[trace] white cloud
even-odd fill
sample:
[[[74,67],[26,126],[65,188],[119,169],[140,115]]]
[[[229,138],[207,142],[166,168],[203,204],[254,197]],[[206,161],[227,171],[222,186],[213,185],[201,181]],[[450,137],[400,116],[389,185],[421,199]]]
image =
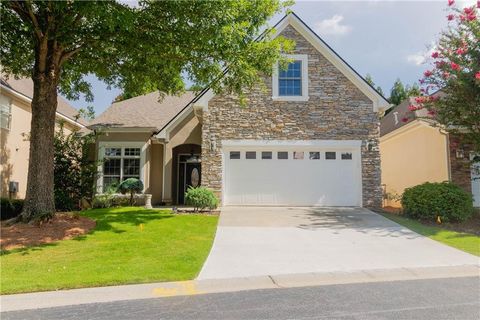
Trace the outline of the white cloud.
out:
[[[344,35],[348,33],[352,30],[352,27],[341,23],[345,18],[341,15],[335,14],[333,17],[320,21],[315,24],[315,31],[322,35]]]
[[[431,56],[434,51],[436,51],[436,46],[433,42],[428,50],[420,51],[409,55],[407,55],[406,60],[411,63],[415,65],[419,66],[427,62],[428,60]]]

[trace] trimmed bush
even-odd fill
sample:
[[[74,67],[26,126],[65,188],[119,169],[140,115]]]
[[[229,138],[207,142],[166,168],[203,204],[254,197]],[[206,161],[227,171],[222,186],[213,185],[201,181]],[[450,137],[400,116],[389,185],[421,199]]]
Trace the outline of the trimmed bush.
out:
[[[129,204],[132,206],[134,203],[134,196],[136,193],[140,193],[143,191],[144,187],[142,181],[136,178],[128,178],[121,183],[118,188],[119,189],[117,190],[123,194],[129,193],[130,195],[130,200]]]
[[[18,216],[21,212],[23,208],[24,203],[24,199],[15,199],[1,198],[0,201],[0,219],[3,220],[7,220]]]
[[[405,189],[401,201],[404,212],[409,217],[420,220],[432,221],[436,221],[438,215],[445,222],[459,222],[464,221],[472,215],[473,211],[473,201],[472,196],[459,187],[449,182],[435,183],[430,183],[426,183]]]
[[[203,210],[207,208],[211,210],[218,208],[219,201],[215,195],[212,191],[204,187],[198,187],[196,188],[190,187],[185,193],[185,203],[194,207],[194,211],[196,212],[200,210]]]

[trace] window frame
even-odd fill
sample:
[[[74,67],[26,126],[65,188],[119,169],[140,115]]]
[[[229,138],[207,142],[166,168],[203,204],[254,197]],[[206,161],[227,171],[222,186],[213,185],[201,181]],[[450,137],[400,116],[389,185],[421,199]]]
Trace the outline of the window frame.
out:
[[[12,116],[12,104],[11,99],[8,98],[4,96],[2,96],[0,100],[0,128],[9,131],[11,130]],[[2,125],[4,121],[3,122],[5,116],[6,127],[5,125],[5,127]],[[9,110],[7,111],[3,112],[5,111],[3,110]]]
[[[309,90],[308,85],[309,81],[308,72],[308,54],[294,54],[290,55],[285,55],[285,57],[294,61],[301,61],[301,88],[302,94],[293,96],[279,96],[279,65],[278,61],[274,66],[274,69],[272,75],[272,99],[275,101],[309,101],[309,96],[308,94]]]
[[[138,177],[144,184],[144,188],[146,188],[144,181],[144,171],[147,144],[144,142],[99,142],[97,154],[99,162],[97,169],[97,193],[99,194],[104,193],[104,178],[113,178],[118,177],[119,181],[121,182],[123,178],[127,178]],[[104,174],[104,167],[105,159],[120,159],[120,175]],[[125,159],[139,159],[139,175],[124,174],[125,169],[124,167]],[[120,149],[120,155],[107,156],[105,153],[107,149],[114,149],[116,148]],[[125,149],[140,149],[140,153],[137,155],[125,155]]]

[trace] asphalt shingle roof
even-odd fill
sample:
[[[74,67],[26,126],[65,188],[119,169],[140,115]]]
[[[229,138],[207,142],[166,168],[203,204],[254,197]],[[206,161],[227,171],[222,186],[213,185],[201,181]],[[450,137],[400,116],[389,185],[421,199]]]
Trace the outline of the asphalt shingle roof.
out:
[[[157,130],[162,128],[193,100],[195,93],[191,91],[187,91],[179,96],[170,96],[166,95],[162,97],[159,92],[154,92],[118,102],[113,103],[110,107],[91,122],[90,126],[101,125],[113,127],[136,128],[151,128]]]

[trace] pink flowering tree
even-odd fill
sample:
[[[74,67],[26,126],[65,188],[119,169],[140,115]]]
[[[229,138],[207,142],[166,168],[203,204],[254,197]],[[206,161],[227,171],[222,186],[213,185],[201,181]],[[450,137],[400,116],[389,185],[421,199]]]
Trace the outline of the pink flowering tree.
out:
[[[422,96],[415,98],[415,104],[408,107],[412,111],[423,109],[428,109],[427,116],[433,118],[448,131],[453,133],[461,131],[466,139],[473,144],[476,151],[480,151],[480,27],[479,16],[480,1],[474,6],[459,8],[455,5],[454,0],[448,0],[449,10],[447,18],[449,24],[447,30],[442,32],[431,56],[431,68],[424,72],[424,77],[420,80]]]

